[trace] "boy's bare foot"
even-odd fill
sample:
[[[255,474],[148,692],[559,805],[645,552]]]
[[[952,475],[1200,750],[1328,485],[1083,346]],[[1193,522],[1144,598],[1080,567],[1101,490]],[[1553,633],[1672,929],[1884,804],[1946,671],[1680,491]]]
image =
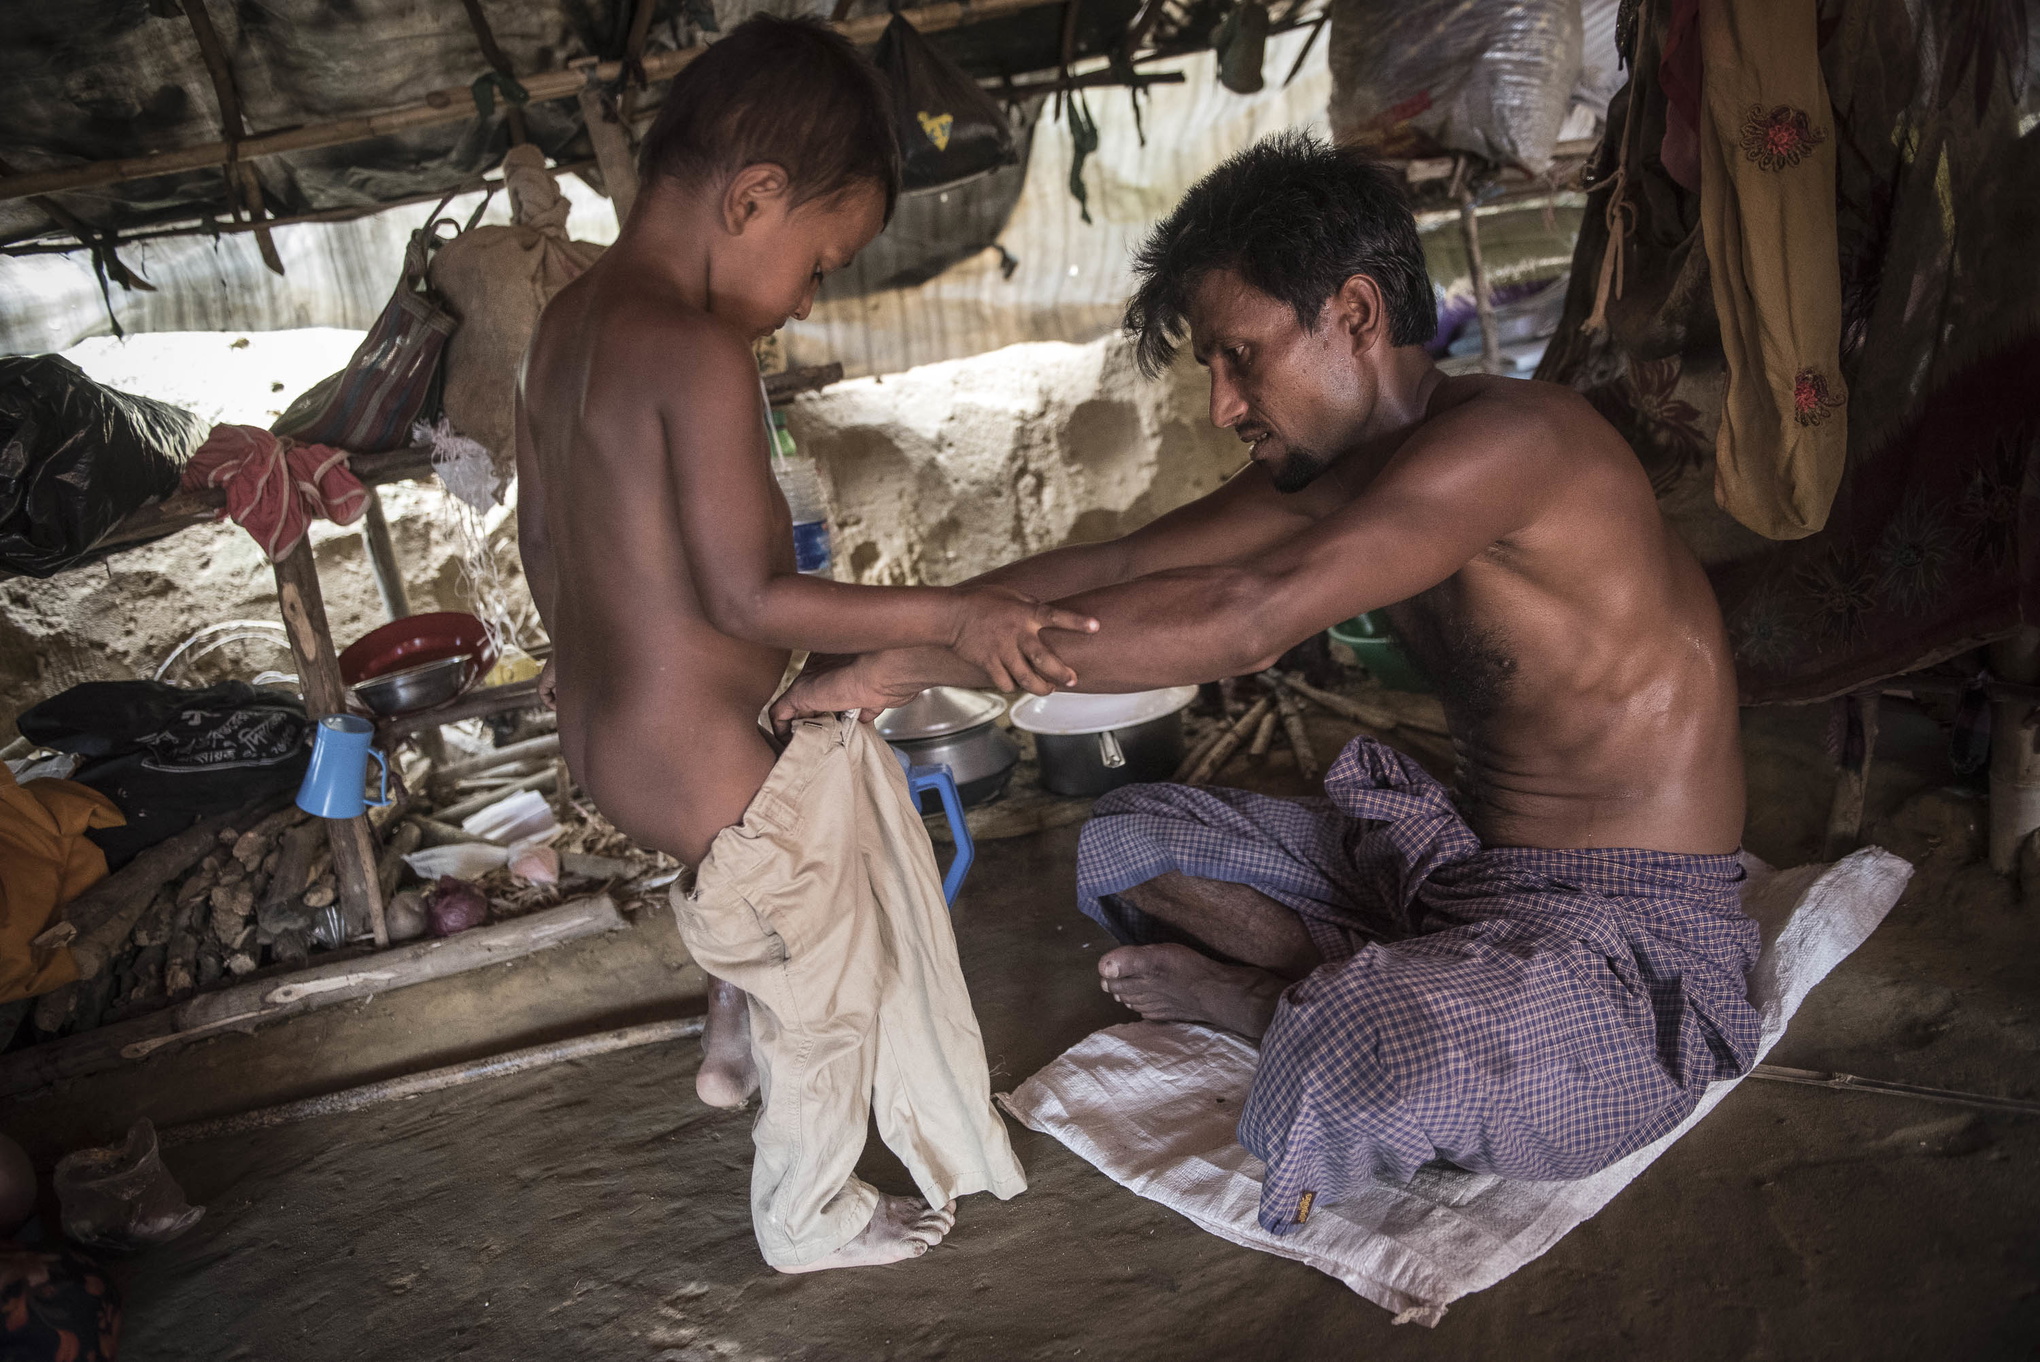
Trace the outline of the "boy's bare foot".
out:
[[[1099,960],[1102,989],[1149,1021],[1194,1021],[1222,1028],[1259,1040],[1272,1022],[1285,982],[1270,972],[1253,967],[1221,964],[1180,943],[1115,948]]]
[[[748,997],[740,988],[712,977],[702,1043],[704,1054],[696,1079],[697,1096],[707,1105],[720,1108],[741,1108],[760,1087],[751,1049]]]
[[[789,1274],[806,1273],[838,1268],[881,1265],[919,1256],[944,1238],[954,1224],[954,1200],[938,1210],[917,1198],[881,1195],[866,1227],[847,1244],[821,1259],[797,1267],[780,1267],[776,1270]]]

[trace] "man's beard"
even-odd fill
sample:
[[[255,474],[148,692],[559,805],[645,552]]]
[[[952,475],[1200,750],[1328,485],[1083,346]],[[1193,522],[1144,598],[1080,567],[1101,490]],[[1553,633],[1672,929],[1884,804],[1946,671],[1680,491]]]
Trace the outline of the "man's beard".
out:
[[[1311,450],[1291,446],[1279,467],[1270,468],[1271,480],[1277,491],[1286,494],[1303,490],[1329,467],[1330,458]]]

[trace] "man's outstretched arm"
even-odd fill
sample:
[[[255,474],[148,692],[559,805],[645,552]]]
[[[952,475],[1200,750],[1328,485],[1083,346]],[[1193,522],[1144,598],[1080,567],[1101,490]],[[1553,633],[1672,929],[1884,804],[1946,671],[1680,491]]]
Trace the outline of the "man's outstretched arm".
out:
[[[1297,642],[1345,618],[1409,598],[1449,578],[1476,555],[1533,519],[1557,472],[1535,450],[1545,443],[1515,420],[1463,408],[1433,422],[1411,440],[1359,499],[1279,542],[1236,562],[1171,568],[1074,596],[1060,603],[1100,619],[1097,635],[1055,639],[1058,654],[1077,672],[1081,691],[1124,691],[1206,681],[1263,668]],[[896,704],[932,684],[984,685],[985,677],[937,650],[911,649],[872,655],[796,684],[776,714]]]

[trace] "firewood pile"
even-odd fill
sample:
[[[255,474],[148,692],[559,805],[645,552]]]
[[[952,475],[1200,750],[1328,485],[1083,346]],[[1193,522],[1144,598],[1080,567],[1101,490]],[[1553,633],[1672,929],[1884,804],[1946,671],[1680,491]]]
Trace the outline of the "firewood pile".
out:
[[[82,978],[34,1000],[29,1039],[43,1043],[169,1006],[249,976],[284,974],[312,963],[374,953],[370,924],[346,913],[333,870],[326,823],[295,808],[270,806],[210,819],[148,850],[66,907],[65,920],[38,941],[71,948]],[[606,889],[632,915],[677,875],[677,861],[631,843],[575,792],[556,758],[547,759],[543,783],[527,779],[529,740],[507,748],[500,764],[488,748],[453,763],[457,780],[435,778],[431,763],[415,757],[406,766],[406,793],[375,817],[380,887],[393,946],[433,931],[429,903],[445,882],[421,877],[405,858],[433,846],[488,847],[487,840],[441,818],[445,810],[474,812],[477,787],[485,794],[549,787],[550,827],[528,855],[465,878],[488,904],[482,921],[503,921],[551,908],[575,897]]]

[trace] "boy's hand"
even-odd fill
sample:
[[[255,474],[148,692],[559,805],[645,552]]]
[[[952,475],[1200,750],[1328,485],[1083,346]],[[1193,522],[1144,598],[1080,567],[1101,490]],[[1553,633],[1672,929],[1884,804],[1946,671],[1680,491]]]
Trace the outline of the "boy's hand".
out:
[[[537,679],[536,692],[538,697],[548,709],[556,711],[558,707],[557,694],[557,679],[555,661],[551,656],[547,658]]]
[[[836,715],[848,710],[858,710],[861,721],[872,722],[882,710],[905,703],[919,694],[922,687],[910,681],[887,680],[879,675],[876,662],[869,658],[811,659],[806,669],[771,707],[770,717],[774,730],[785,737],[793,719],[816,715]]]
[[[1089,634],[1099,628],[1096,619],[1045,603],[1004,587],[984,586],[960,590],[959,625],[949,646],[956,655],[984,671],[994,688],[1002,691],[1023,690],[1042,696],[1074,683],[1077,675],[1040,639],[1042,629],[1054,628]]]

